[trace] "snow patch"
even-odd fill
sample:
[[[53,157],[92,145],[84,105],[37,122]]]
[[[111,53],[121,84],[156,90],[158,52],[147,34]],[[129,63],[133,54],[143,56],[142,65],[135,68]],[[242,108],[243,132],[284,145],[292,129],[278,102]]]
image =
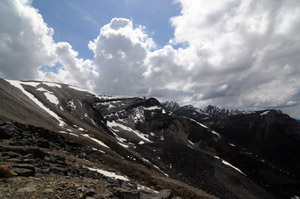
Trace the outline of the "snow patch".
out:
[[[197,123],[199,125],[207,129],[210,129],[208,127],[203,124],[198,122],[195,120],[190,118],[184,117],[185,118],[186,118]],[[210,130],[211,133],[218,136],[219,138],[220,136],[220,134],[212,130],[211,132]]]
[[[49,91],[41,87],[39,88],[38,88],[35,90],[42,92],[49,92]]]
[[[260,114],[261,116],[266,115],[271,111],[266,111]]]
[[[88,131],[80,127],[77,129],[80,131]]]
[[[73,133],[70,133],[68,134],[76,137],[80,137],[78,135]]]
[[[104,151],[97,149],[93,147],[92,149],[96,151],[98,151],[102,153],[106,153]]]
[[[144,110],[155,110],[159,109],[160,111],[161,107],[156,106],[152,106],[150,107],[144,107]]]
[[[230,146],[235,147],[235,145],[231,143],[228,143]]]
[[[14,80],[5,80],[7,81],[13,86],[17,87],[18,88],[30,99],[35,103],[41,108],[43,109],[49,114],[57,120],[59,121],[59,126],[61,126],[61,127],[65,125],[66,125],[58,115],[54,112],[48,108],[36,98],[35,97],[34,95],[28,92],[23,88],[21,84],[22,84],[22,82]]]
[[[35,90],[38,90],[36,91],[44,92],[44,94],[49,101],[57,106],[59,103],[59,101],[57,97],[51,92],[41,87]]]
[[[76,137],[80,137],[79,136],[73,133],[69,133],[64,131],[58,131],[61,133],[71,135]],[[72,131],[69,129],[67,129],[67,131]]]
[[[208,127],[203,124],[198,122],[195,120],[190,118],[184,117],[185,118],[186,118],[192,121],[205,128],[210,129]]]
[[[119,123],[117,123],[114,121],[111,122],[107,121],[107,126],[108,126],[113,129],[117,127],[118,128],[120,128],[126,131],[131,132],[138,136],[140,138],[148,142],[153,143],[150,140],[145,137],[142,133],[137,130],[134,130],[131,128]]]
[[[157,166],[153,164],[153,166],[166,176],[168,177],[169,175],[164,172]]]
[[[125,148],[129,148],[129,146],[124,144],[120,142],[117,143],[119,144],[123,147]]]
[[[142,145],[146,142],[142,141],[141,141],[137,144]]]
[[[83,134],[82,136],[86,137],[92,140],[100,145],[104,147],[109,148],[108,146],[101,141],[95,138],[94,138],[87,134]]]
[[[97,95],[98,98],[104,100],[119,99],[128,99],[137,98],[144,99],[143,97],[137,96],[124,96],[118,95],[120,96],[115,95],[117,96],[102,95]]]
[[[188,145],[187,146],[193,149],[194,145],[194,143],[189,140],[188,141]]]
[[[59,106],[59,101],[57,97],[51,92],[47,91],[49,92],[44,92],[44,94],[49,101],[57,106],[58,104]]]
[[[246,176],[246,174],[244,173],[239,169],[228,162],[224,160],[217,156],[213,156],[217,159],[219,159],[223,162],[222,163],[234,169],[243,175]]]
[[[129,181],[129,178],[124,176],[118,175],[114,172],[104,171],[106,170],[92,168],[88,167],[85,167],[92,171],[95,171],[107,177],[108,177],[121,180],[125,181]]]
[[[159,192],[155,190],[145,186],[139,185],[137,187],[138,190],[144,190],[156,193],[160,193]]]
[[[300,197],[295,195],[296,196],[291,197],[291,199],[300,199]]]
[[[212,130],[211,133],[217,135],[219,138],[220,136],[220,134]]]

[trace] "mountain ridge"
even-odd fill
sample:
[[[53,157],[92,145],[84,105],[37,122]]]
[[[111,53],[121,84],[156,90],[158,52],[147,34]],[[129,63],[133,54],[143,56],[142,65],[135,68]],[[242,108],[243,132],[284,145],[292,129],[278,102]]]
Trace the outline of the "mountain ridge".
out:
[[[0,117],[5,122],[10,121],[45,129],[55,132],[67,140],[82,145],[79,149],[85,151],[84,147],[94,148],[99,154],[90,155],[84,152],[94,168],[107,171],[111,168],[116,172],[124,173],[131,182],[143,184],[159,192],[163,189],[168,189],[170,193],[169,198],[181,197],[186,198],[269,198],[293,197],[298,194],[299,178],[286,173],[279,168],[270,166],[269,160],[262,161],[261,154],[257,157],[250,149],[243,149],[242,144],[226,135],[223,130],[218,130],[228,118],[240,116],[233,115],[220,119],[213,117],[208,120],[203,118],[197,118],[176,114],[179,108],[173,112],[168,109],[155,98],[110,96],[98,95],[82,89],[64,84],[28,81],[11,81],[0,79],[0,94],[2,101],[0,108]],[[14,143],[13,137],[8,136],[0,146],[5,146],[5,153],[14,149],[4,143]],[[26,139],[31,139],[25,130],[20,129],[17,134],[6,129],[5,132],[20,136],[27,135]],[[145,192],[136,190],[135,198],[144,198]],[[95,160],[100,157],[100,153],[106,157],[104,162],[100,163]],[[35,148],[46,144],[38,141],[35,137],[36,143]],[[192,106],[188,106],[186,110],[197,111]],[[39,166],[35,165],[38,172],[35,176],[42,175],[39,170]],[[63,173],[59,175],[69,177],[69,173]],[[112,192],[113,197],[118,197],[116,192]],[[283,185],[280,179],[286,179]],[[69,152],[61,147],[61,151]],[[79,160],[79,164],[86,164]],[[102,178],[97,180],[105,182]],[[207,117],[208,113],[202,113]],[[265,173],[277,173],[267,175]],[[272,178],[278,181],[272,182]],[[34,143],[25,142],[29,145]],[[241,114],[246,116],[252,114]],[[117,161],[119,165],[114,165]],[[268,183],[268,187],[263,186]]]

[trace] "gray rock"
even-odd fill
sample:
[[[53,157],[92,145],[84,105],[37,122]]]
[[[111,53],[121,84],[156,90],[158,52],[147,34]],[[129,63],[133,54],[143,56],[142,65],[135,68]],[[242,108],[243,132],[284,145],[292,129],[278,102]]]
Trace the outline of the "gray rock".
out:
[[[53,193],[55,191],[52,189],[48,188],[44,190],[43,193],[46,194]]]
[[[20,154],[10,151],[6,151],[8,152],[5,152],[1,155],[4,156],[9,156],[11,158],[19,158],[20,156]]]
[[[33,176],[35,175],[35,171],[33,170],[28,169],[24,168],[14,168],[13,171],[14,172],[18,175],[16,176],[22,176],[26,177]]]
[[[96,199],[96,198],[88,196],[87,195],[85,199]]]
[[[51,168],[50,171],[52,173],[60,175],[66,175],[67,173],[67,169],[66,168],[54,167],[55,168]]]
[[[87,196],[92,196],[96,193],[94,189],[88,189],[85,194]]]
[[[57,194],[53,197],[55,197],[55,199],[61,199],[61,197]]]
[[[158,194],[161,196],[162,199],[167,199],[172,198],[172,190],[168,189],[165,189],[160,191],[159,192]]]
[[[36,190],[36,188],[32,187],[25,187],[17,190],[18,193],[22,193],[35,192]]]
[[[140,198],[143,199],[171,199],[172,197],[172,191],[169,189],[166,189],[159,191],[159,193],[157,193],[149,195],[144,195]]]
[[[139,192],[134,190],[132,191],[124,188],[118,187],[113,187],[114,193],[115,196],[127,199],[140,199],[140,194]]]
[[[11,166],[14,168],[23,168],[28,169],[34,171],[35,171],[35,167],[33,165],[29,164],[19,164]]]

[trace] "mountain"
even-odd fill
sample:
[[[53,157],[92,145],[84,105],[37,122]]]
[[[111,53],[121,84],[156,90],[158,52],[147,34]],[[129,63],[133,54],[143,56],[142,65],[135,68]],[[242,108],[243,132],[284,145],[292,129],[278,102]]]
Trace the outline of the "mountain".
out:
[[[191,118],[199,122],[208,122],[212,120],[217,120],[225,118],[232,115],[246,114],[250,112],[248,111],[244,111],[232,109],[222,109],[216,106],[209,105],[203,109],[195,108],[195,107],[191,105],[186,105],[181,107],[175,102],[171,101],[167,101],[162,103],[162,107],[163,106],[177,115],[180,116]]]
[[[40,197],[57,198],[181,198],[288,198],[299,196],[300,179],[296,172],[287,172],[279,166],[273,164],[273,159],[262,159],[263,153],[254,153],[253,148],[230,135],[229,129],[233,129],[237,123],[227,123],[228,118],[241,116],[236,115],[217,120],[207,126],[185,115],[179,116],[180,110],[185,110],[193,115],[209,117],[209,114],[189,106],[179,108],[173,112],[154,98],[98,95],[80,88],[64,84],[35,81],[16,81],[0,79],[0,146],[1,164],[10,169],[14,174],[13,180],[5,180],[0,185],[0,198],[27,198],[33,195]],[[293,145],[294,149],[288,147],[283,153],[288,153],[292,150],[298,150],[300,145]],[[299,131],[292,126],[287,134]],[[280,143],[274,142],[274,148]],[[285,124],[282,128],[288,128]],[[291,137],[297,140],[296,136]]]
[[[300,177],[300,172],[299,168],[300,160],[300,150],[299,146],[300,142],[300,123],[280,111],[274,110],[265,110],[237,116],[230,116],[213,124],[211,127],[234,142],[254,153],[266,160],[276,165],[290,173],[292,173]]]
[[[196,108],[191,105],[186,105],[179,108],[175,111],[174,112],[175,115],[180,116],[181,116],[193,119],[197,121],[200,121],[205,120],[210,118],[210,115],[204,112],[200,109]]]
[[[162,103],[162,106],[173,112],[180,108],[179,104],[173,101],[166,101]]]
[[[234,115],[244,114],[248,113],[247,111],[243,111],[231,109],[222,109],[218,107],[210,105],[209,105],[203,109],[203,112],[208,114],[212,117],[217,118],[215,119],[220,119],[225,118],[229,116]]]

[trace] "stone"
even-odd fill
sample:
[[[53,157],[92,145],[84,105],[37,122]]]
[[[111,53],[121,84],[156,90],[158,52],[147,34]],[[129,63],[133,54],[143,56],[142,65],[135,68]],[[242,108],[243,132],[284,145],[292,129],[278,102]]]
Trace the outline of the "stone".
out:
[[[57,194],[53,197],[56,199],[61,199],[61,197]]]
[[[85,194],[87,196],[92,196],[96,193],[94,189],[88,189]]]
[[[55,191],[52,189],[48,188],[44,190],[43,193],[46,194],[53,193]]]
[[[165,189],[160,191],[159,190],[159,195],[160,195],[162,199],[167,199],[172,198],[172,191],[169,189]]]
[[[9,156],[11,158],[19,158],[20,156],[20,154],[10,151],[6,151],[8,152],[5,152],[1,155],[4,156]]]
[[[152,194],[148,195],[144,196],[146,195],[141,196],[141,199],[171,199],[172,197],[172,191],[169,189],[165,189],[160,191],[159,192],[159,193]]]
[[[5,160],[8,162],[14,162],[19,163],[21,160],[17,158],[12,158]]]
[[[135,191],[133,191],[119,187],[113,187],[114,193],[115,196],[127,199],[140,199],[140,194],[139,192],[134,190]]]
[[[96,198],[88,196],[87,195],[85,199],[96,199]]]
[[[35,171],[35,167],[33,165],[29,164],[19,164],[15,165],[12,165],[13,168],[23,168]]]
[[[35,192],[36,190],[36,188],[32,187],[23,187],[25,188],[21,188],[17,190],[18,193],[22,193]]]
[[[67,173],[67,169],[63,168],[55,167],[53,168],[52,169],[51,167],[50,172],[58,175],[66,175]]]
[[[35,171],[33,170],[28,169],[24,168],[14,168],[13,171],[14,172],[18,175],[16,176],[22,176],[26,177],[33,176],[35,175]]]

